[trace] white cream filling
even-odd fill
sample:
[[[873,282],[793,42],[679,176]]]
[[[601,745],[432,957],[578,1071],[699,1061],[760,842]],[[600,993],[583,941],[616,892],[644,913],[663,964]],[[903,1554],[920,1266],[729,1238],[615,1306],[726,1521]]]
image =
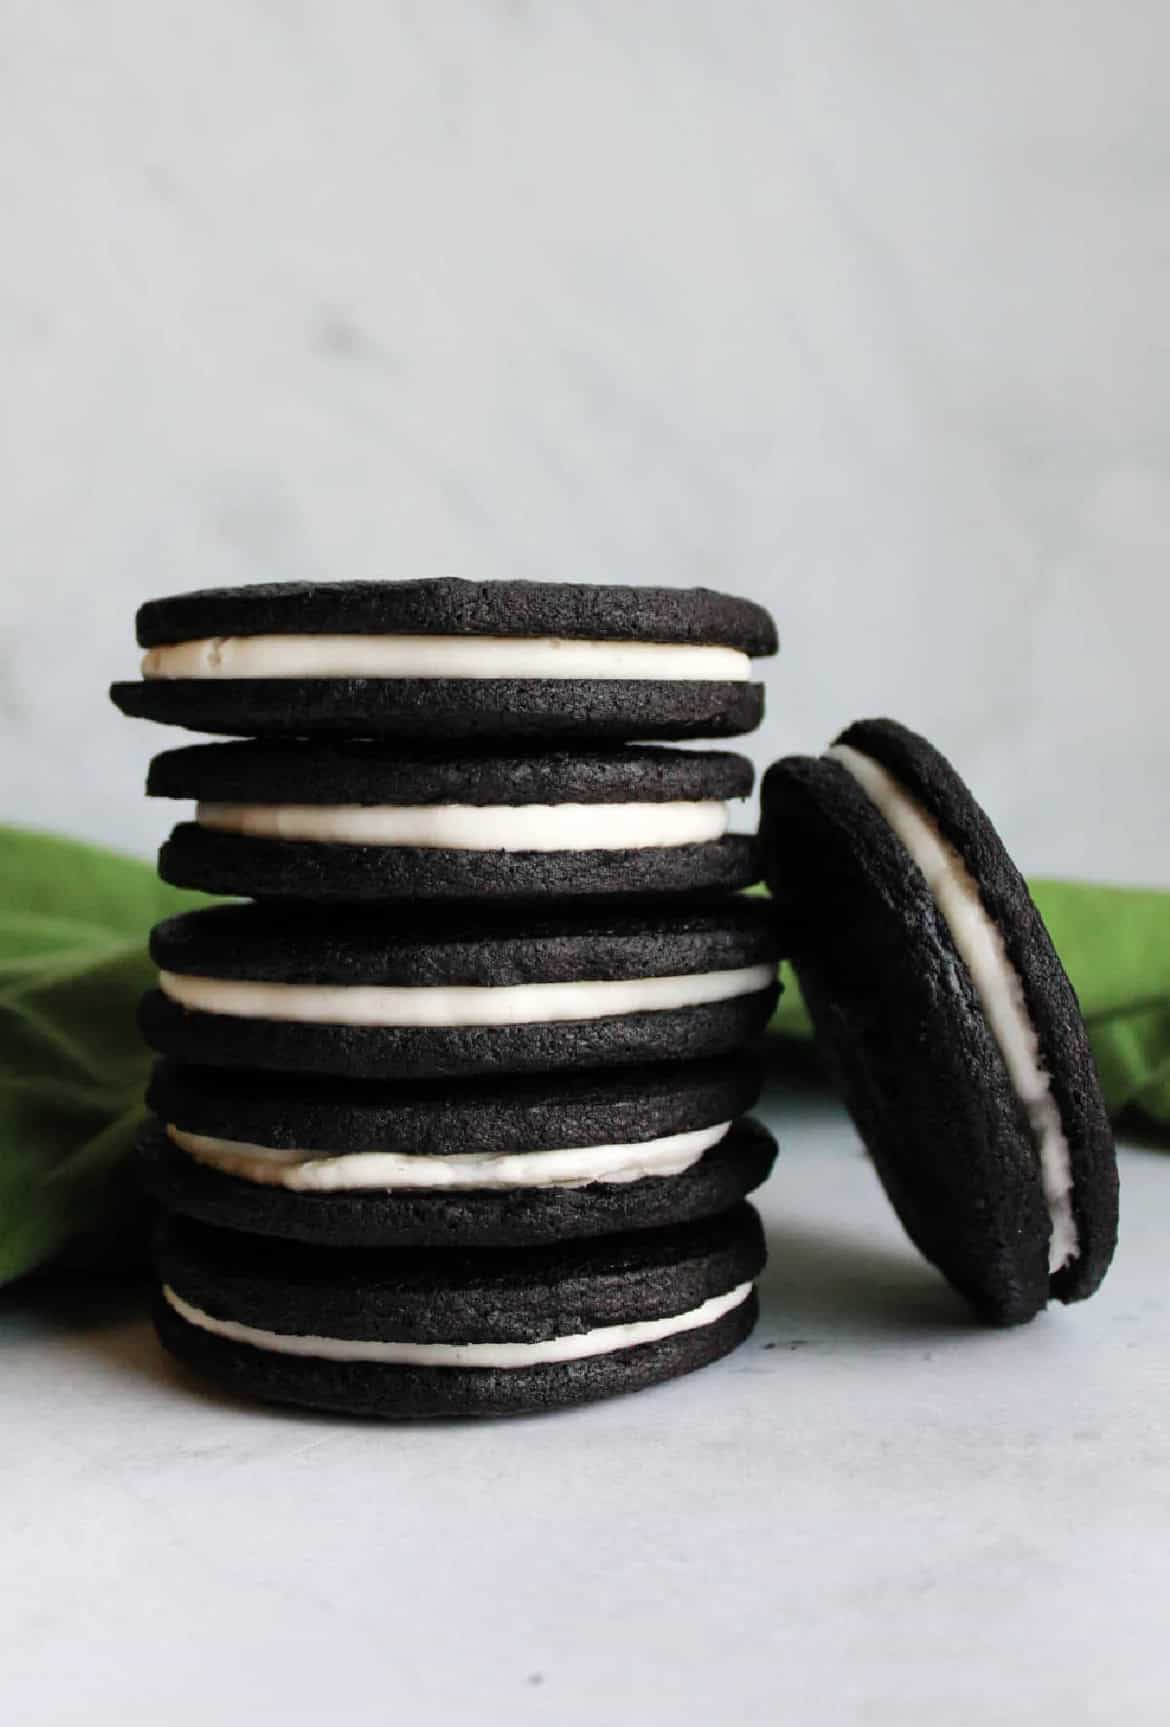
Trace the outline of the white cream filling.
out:
[[[479,1191],[579,1187],[595,1183],[614,1184],[681,1174],[727,1136],[731,1123],[724,1123],[643,1142],[524,1152],[413,1155],[383,1151],[335,1154],[303,1150],[288,1150],[191,1133],[168,1124],[166,1131],[172,1142],[199,1162],[251,1182],[305,1192],[321,1192],[375,1189],[386,1191]]]
[[[272,635],[194,639],[149,649],[140,662],[143,678],[321,679],[325,678],[568,679],[699,681],[748,681],[751,673],[749,656],[732,648],[706,645],[535,637],[392,635]]]
[[[836,745],[827,753],[845,767],[887,820],[925,878],[957,950],[967,968],[1017,1097],[1025,1110],[1038,1153],[1042,1186],[1051,1219],[1049,1266],[1054,1273],[1079,1255],[1079,1239],[1072,1203],[1073,1180],[1069,1148],[1048,1076],[1041,1062],[1038,1037],[1027,1011],[1021,980],[1009,958],[1000,931],[983,906],[977,884],[961,858],[919,804],[876,761],[848,746]]]
[[[668,1011],[720,1002],[763,990],[775,980],[775,968],[769,963],[732,970],[677,976],[493,986],[463,985],[411,987],[398,986],[293,984],[212,978],[160,971],[159,986],[168,997],[190,1010],[248,1018],[358,1026],[399,1027],[471,1027],[584,1021],[651,1011]]]
[[[416,806],[366,806],[262,805],[204,802],[197,805],[196,820],[204,827],[243,835],[299,841],[477,851],[542,852],[680,847],[718,839],[726,833],[729,819],[728,805],[719,801],[678,801],[670,802],[493,806],[452,805]]]
[[[559,1363],[612,1353],[708,1326],[747,1300],[753,1287],[748,1281],[682,1314],[597,1328],[591,1331],[535,1342],[431,1343],[337,1339],[322,1336],[277,1333],[232,1320],[215,1318],[184,1300],[171,1286],[163,1285],[162,1295],[175,1312],[188,1323],[217,1336],[274,1353],[342,1362],[430,1367],[514,1369],[547,1363]]]

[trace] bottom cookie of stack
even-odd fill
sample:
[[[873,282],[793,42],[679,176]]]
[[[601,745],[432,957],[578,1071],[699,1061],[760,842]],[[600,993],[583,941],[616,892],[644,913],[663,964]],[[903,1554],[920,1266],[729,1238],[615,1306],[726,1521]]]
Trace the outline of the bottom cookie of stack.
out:
[[[160,1286],[155,1316],[162,1341],[176,1356],[240,1393],[266,1400],[346,1413],[400,1418],[537,1412],[587,1402],[676,1378],[728,1353],[748,1336],[759,1314],[754,1285],[766,1259],[762,1228],[753,1207],[742,1203],[714,1218],[630,1234],[524,1248],[350,1249],[316,1247],[240,1234],[173,1217],[161,1226],[155,1254]]]

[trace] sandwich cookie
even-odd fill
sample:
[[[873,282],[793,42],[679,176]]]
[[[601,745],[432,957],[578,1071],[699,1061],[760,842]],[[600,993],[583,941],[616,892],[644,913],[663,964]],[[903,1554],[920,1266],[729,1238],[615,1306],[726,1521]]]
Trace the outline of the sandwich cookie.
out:
[[[140,1140],[140,1167],[148,1189],[169,1209],[221,1227],[329,1245],[515,1245],[660,1227],[727,1210],[765,1180],[775,1158],[775,1143],[758,1123],[739,1119],[760,1094],[759,1066],[743,1058],[538,1078],[400,1085],[213,1071],[159,1063],[147,1097],[157,1117]]]
[[[915,1243],[991,1323],[1026,1322],[1053,1297],[1069,1303],[1094,1293],[1109,1266],[1117,1233],[1117,1174],[1112,1136],[1078,1003],[1030,895],[989,820],[953,769],[926,741],[890,720],[856,723],[821,760],[794,758],[776,764],[764,779],[764,833],[768,881],[790,932],[791,952],[817,1036],[895,1208]]]
[[[649,1386],[714,1361],[746,1338],[758,1317],[754,1281],[766,1261],[761,1225],[750,1205],[742,1204],[716,1218],[642,1233],[523,1249],[330,1249],[239,1235],[178,1218],[164,1224],[155,1250],[160,1287],[155,1310],[160,1339],[178,1357],[243,1395],[339,1412],[395,1418],[508,1414],[551,1410]]]
[[[141,1028],[154,1050],[192,1064],[400,1079],[494,1072],[528,1072],[693,1059],[737,1049],[763,1031],[777,996],[777,944],[766,902],[736,898],[605,910],[593,905],[543,918],[517,911],[485,910],[472,921],[432,908],[320,908],[296,903],[214,907],[170,918],[152,931],[151,955],[160,969],[159,986],[142,1001]]]
[[[137,613],[137,636],[143,649],[142,681],[114,684],[111,697],[124,713],[209,732],[251,736],[326,734],[481,743],[488,738],[601,741],[728,736],[753,730],[763,716],[763,689],[751,683],[751,659],[776,652],[776,632],[768,612],[752,602],[706,590],[429,579],[425,580],[272,584],[191,593],[148,602]]]
[[[386,744],[266,742],[196,745],[159,755],[150,766],[148,795],[196,800],[195,820],[178,825],[160,850],[159,874],[172,883],[243,897],[340,901],[524,900],[672,894],[747,887],[757,876],[755,837],[729,833],[729,801],[751,793],[752,764],[740,755],[633,746],[603,753],[490,755],[404,753]]]

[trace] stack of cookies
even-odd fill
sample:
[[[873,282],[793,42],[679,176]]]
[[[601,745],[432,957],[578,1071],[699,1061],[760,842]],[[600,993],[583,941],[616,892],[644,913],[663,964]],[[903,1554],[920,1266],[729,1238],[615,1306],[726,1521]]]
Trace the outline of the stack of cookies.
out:
[[[146,603],[137,616],[144,677],[111,692],[123,712],[244,740],[170,750],[151,764],[148,792],[197,804],[159,854],[167,881],[249,900],[171,918],[152,933],[160,984],[143,1002],[142,1029],[158,1055],[140,1163],[167,1216],[158,1241],[160,1335],[173,1352],[239,1389],[280,1401],[380,1415],[492,1413],[557,1407],[655,1383],[722,1356],[751,1331],[764,1242],[747,1196],[768,1174],[776,1148],[748,1111],[760,1090],[752,1047],[775,1005],[777,946],[767,903],[740,894],[758,876],[756,840],[728,833],[728,803],[751,792],[752,766],[737,754],[644,745],[643,739],[723,738],[752,730],[763,710],[749,661],[776,650],[773,622],[756,604],[707,591],[439,580],[266,586],[194,593]]]

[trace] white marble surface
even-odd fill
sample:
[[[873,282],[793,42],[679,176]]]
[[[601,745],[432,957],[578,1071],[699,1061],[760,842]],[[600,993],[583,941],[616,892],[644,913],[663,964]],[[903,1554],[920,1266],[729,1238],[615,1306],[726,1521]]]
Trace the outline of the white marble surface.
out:
[[[580,1412],[484,1425],[371,1426],[231,1404],[165,1362],[131,1297],[10,1291],[0,1299],[4,1415],[0,1427],[4,1716],[24,1727],[204,1727],[210,1722],[488,1724],[836,1724],[1163,1727],[1170,1705],[1164,1610],[1170,1583],[1166,1242],[1170,1233],[1170,1167],[1164,1154],[1131,1148],[1123,1157],[1123,1249],[1099,1297],[1012,1333],[983,1332],[905,1242],[836,1107],[812,1100],[772,1108],[786,1151],[761,1200],[772,1246],[759,1332],[737,1355],[682,1382]]]
[[[817,0],[711,5],[702,0],[236,2],[31,0],[4,8],[0,78],[5,264],[0,292],[4,555],[0,645],[0,814],[147,850],[167,820],[139,797],[147,754],[178,738],[125,723],[104,702],[105,683],[132,670],[131,613],[142,597],[192,586],[273,578],[434,574],[725,583],[771,602],[786,636],[757,757],[819,745],[857,714],[888,709],[929,730],[962,762],[1028,869],[1164,881],[1170,840],[1170,690],[1164,671],[1170,618],[1170,375],[1166,340],[1169,12],[1161,0],[939,0]]]

